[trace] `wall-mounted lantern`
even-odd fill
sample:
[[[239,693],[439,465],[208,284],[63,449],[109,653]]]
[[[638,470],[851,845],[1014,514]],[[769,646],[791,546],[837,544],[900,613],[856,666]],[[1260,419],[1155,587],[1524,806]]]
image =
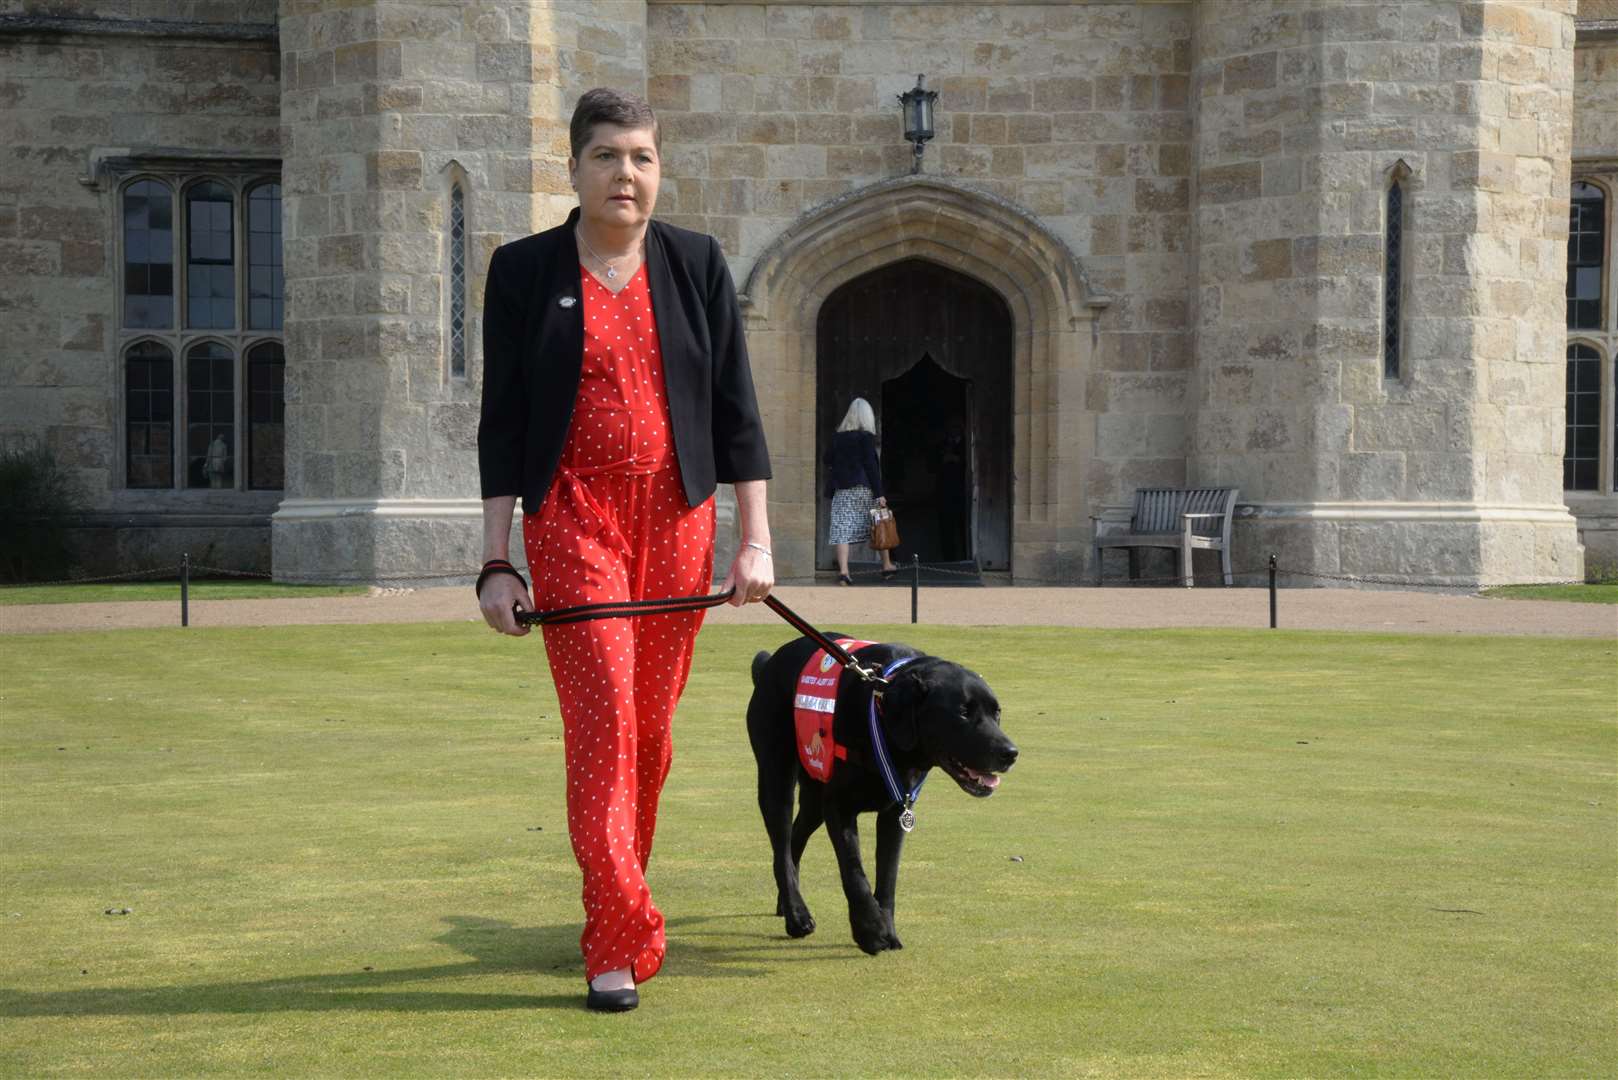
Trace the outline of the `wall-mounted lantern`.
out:
[[[904,137],[914,145],[914,158],[912,175],[920,172],[925,143],[934,136],[933,119],[933,104],[939,93],[925,89],[925,74],[918,74],[916,86],[898,97],[903,107],[904,121]]]

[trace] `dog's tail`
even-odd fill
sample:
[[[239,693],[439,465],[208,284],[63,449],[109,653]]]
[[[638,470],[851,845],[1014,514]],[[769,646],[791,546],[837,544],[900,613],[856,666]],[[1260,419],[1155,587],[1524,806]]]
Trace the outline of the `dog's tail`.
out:
[[[755,654],[751,666],[751,671],[752,681],[756,687],[761,677],[763,670],[771,655],[768,651],[762,650]]]

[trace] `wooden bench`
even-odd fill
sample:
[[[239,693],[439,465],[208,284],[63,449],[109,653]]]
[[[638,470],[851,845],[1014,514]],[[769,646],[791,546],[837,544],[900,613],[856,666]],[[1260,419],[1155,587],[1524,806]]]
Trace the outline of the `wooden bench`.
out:
[[[1102,533],[1103,519],[1095,515],[1091,518],[1094,528],[1093,552],[1096,584],[1102,583],[1102,551],[1121,548],[1128,551],[1130,580],[1138,578],[1137,548],[1159,548],[1180,551],[1180,575],[1186,588],[1193,585],[1193,550],[1218,550],[1221,554],[1224,585],[1232,585],[1230,545],[1232,522],[1238,491],[1234,488],[1166,489],[1137,489],[1127,533]]]

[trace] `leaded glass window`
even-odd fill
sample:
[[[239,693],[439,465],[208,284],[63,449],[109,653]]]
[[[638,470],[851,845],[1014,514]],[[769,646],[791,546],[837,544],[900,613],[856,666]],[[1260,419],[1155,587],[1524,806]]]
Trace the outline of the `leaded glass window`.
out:
[[[276,490],[284,483],[284,302],[282,188],[276,162],[263,160],[189,162],[180,158],[157,155],[132,161],[118,191],[120,280],[118,341],[124,434],[120,472],[127,488]]]
[[[1566,437],[1564,455],[1564,490],[1597,490],[1600,455],[1601,415],[1601,366],[1599,353],[1589,345],[1573,344],[1567,348],[1566,415]]]
[[[451,186],[449,235],[450,261],[450,303],[449,322],[451,375],[464,377],[466,373],[466,294],[465,217],[464,194],[459,183]]]
[[[280,342],[267,342],[252,348],[248,357],[248,487],[254,489],[279,489],[283,487],[284,471],[284,351]]]
[[[1588,182],[1576,181],[1572,184],[1568,245],[1567,297],[1567,328],[1595,330],[1601,327],[1603,257],[1605,245],[1605,196],[1601,188]]]
[[[173,486],[173,450],[174,370],[172,352],[159,342],[143,341],[131,346],[125,353],[124,368],[126,422],[126,485],[131,488],[169,488]]]
[[[194,488],[229,488],[235,486],[234,357],[231,349],[222,343],[209,341],[193,346],[187,354],[186,423],[187,486]]]
[[[123,192],[123,326],[136,329],[170,329],[173,325],[174,311],[172,190],[166,184],[153,180],[143,180],[129,185]]]
[[[1387,190],[1385,240],[1383,348],[1384,352],[1384,378],[1395,379],[1399,377],[1401,364],[1401,289],[1403,206],[1403,184],[1396,178]]]
[[[186,198],[187,230],[187,327],[195,329],[229,329],[235,326],[233,193],[223,183],[205,182],[189,188]]]
[[[282,258],[281,185],[270,183],[254,187],[248,197],[247,229],[248,297],[247,326],[251,329],[280,330],[283,324],[284,284]]]

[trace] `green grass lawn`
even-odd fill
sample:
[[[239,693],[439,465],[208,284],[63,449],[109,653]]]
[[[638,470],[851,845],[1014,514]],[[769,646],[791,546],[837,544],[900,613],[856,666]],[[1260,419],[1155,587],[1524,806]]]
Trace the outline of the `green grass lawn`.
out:
[[[751,653],[785,640],[785,628],[725,626],[720,614],[705,633],[682,713],[650,879],[669,922],[669,962],[629,1016],[583,1011],[577,874],[566,838],[559,725],[539,640],[497,639],[470,624],[112,632],[0,638],[0,1072],[6,1075],[945,1076],[1596,1076],[1618,1059],[1617,847],[1618,645],[1611,641],[1275,632],[848,627],[959,659],[990,678],[1024,758],[992,799],[974,802],[938,774],[925,788],[899,880],[898,928],[907,948],[871,959],[852,946],[829,843],[818,834],[804,859],[805,892],[821,928],[811,939],[787,941],[778,918],[742,718]]]
[[[1618,604],[1618,583],[1587,584],[1572,585],[1543,585],[1501,586],[1483,590],[1481,595],[1490,598],[1548,600],[1593,603]]]
[[[180,583],[176,581],[55,585],[49,586],[0,586],[0,606],[64,603],[94,603],[140,601],[180,601]],[[343,585],[335,586],[278,584],[266,580],[192,580],[188,591],[190,600],[301,598],[366,594],[369,587],[361,585]]]

